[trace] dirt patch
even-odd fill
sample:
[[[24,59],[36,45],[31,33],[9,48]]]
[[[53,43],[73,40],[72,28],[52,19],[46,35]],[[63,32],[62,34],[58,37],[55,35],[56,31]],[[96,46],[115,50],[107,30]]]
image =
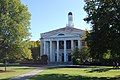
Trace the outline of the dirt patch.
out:
[[[16,72],[13,70],[5,70],[7,71],[3,70],[0,70],[0,73],[7,72]]]

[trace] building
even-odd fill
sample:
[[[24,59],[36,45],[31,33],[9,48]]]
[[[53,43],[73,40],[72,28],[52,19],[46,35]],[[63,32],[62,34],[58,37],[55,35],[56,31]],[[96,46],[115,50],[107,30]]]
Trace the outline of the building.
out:
[[[76,47],[81,48],[81,36],[82,36],[84,32],[85,31],[80,29],[74,28],[73,20],[73,16],[72,12],[69,12],[68,15],[68,25],[67,23],[66,27],[62,28],[47,32],[41,34],[41,48],[40,46],[41,50],[41,55],[47,55],[48,57],[48,61],[51,62],[71,62],[71,51]]]

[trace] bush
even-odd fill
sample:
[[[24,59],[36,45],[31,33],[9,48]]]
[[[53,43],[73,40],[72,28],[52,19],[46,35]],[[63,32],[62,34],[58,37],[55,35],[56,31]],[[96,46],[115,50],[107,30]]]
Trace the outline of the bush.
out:
[[[75,59],[77,58],[73,58],[73,64],[76,65],[77,65],[81,64],[81,60],[79,58]]]
[[[40,60],[40,64],[45,65],[49,64],[48,63],[48,56],[46,55],[42,55]]]

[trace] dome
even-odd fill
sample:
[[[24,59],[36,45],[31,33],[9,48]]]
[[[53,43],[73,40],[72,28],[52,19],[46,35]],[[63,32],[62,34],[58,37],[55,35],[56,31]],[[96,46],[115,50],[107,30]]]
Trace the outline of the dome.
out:
[[[69,12],[68,15],[72,15],[72,12]]]

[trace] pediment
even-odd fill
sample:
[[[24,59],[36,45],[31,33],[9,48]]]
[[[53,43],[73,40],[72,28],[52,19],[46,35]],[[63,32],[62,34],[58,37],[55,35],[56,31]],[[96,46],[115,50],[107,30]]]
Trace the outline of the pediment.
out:
[[[49,38],[62,37],[68,37],[77,36],[81,36],[84,32],[85,31],[80,29],[74,28],[72,28],[68,27],[70,28],[64,27],[66,28],[62,28],[55,30],[44,33],[41,34],[41,38]]]
[[[64,32],[65,33],[61,32],[63,33],[58,33],[54,35],[49,36],[49,38],[53,38],[66,37],[70,37],[81,36],[81,35],[76,33],[72,33]]]

